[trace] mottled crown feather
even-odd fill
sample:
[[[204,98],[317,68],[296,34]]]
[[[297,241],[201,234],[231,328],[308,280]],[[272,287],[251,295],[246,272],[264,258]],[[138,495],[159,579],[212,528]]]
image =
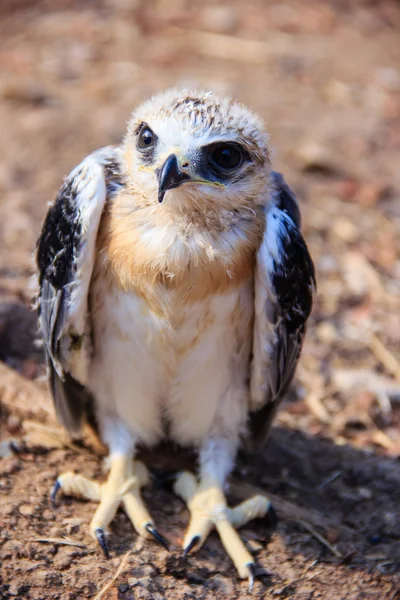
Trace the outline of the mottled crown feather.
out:
[[[212,91],[198,91],[186,89],[169,89],[152,97],[137,107],[133,112],[128,125],[128,136],[132,135],[141,121],[162,120],[166,119],[175,123],[177,127],[187,130],[192,136],[201,138],[207,135],[212,136],[220,134],[225,137],[230,135],[242,140],[254,150],[258,150],[263,157],[268,159],[268,136],[262,119],[242,104],[228,97],[222,98]]]

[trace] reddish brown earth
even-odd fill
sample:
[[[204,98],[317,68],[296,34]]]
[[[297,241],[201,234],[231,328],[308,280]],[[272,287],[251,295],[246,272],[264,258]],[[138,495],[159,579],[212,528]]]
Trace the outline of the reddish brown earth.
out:
[[[112,525],[111,560],[105,561],[87,532],[94,505],[62,497],[55,509],[49,503],[49,490],[58,473],[71,468],[91,476],[104,477],[98,444],[86,437],[83,444],[73,444],[55,423],[45,384],[37,380],[43,372],[41,352],[34,345],[35,317],[27,308],[31,294],[32,253],[48,201],[54,198],[63,176],[90,150],[119,140],[132,107],[151,94],[172,85],[212,88],[243,100],[266,119],[274,152],[274,167],[282,171],[301,199],[305,234],[318,271],[318,296],[294,390],[283,405],[264,456],[241,458],[231,486],[232,499],[249,496],[257,487],[272,497],[280,519],[276,531],[266,522],[249,525],[240,532],[257,559],[259,574],[252,597],[339,600],[400,598],[400,366],[400,166],[400,5],[394,1],[263,2],[254,0],[217,3],[184,0],[65,2],[0,1],[0,360],[0,461],[0,599],[174,599],[249,598],[246,583],[239,581],[215,534],[198,554],[184,560],[179,549],[189,514],[159,478],[160,454],[150,458],[155,475],[144,495],[160,528],[171,542],[171,553],[138,538],[122,512]]]

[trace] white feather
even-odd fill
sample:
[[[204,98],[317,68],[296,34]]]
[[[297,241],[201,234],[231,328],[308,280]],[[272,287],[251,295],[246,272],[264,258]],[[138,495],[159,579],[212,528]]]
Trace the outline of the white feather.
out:
[[[95,259],[97,234],[106,199],[106,185],[103,165],[105,161],[115,159],[118,151],[111,147],[106,147],[95,152],[89,156],[73,170],[68,178],[73,179],[78,193],[76,197],[77,209],[76,218],[81,227],[81,245],[75,257],[76,275],[71,283],[65,286],[64,290],[66,294],[65,318],[64,327],[61,333],[61,360],[63,367],[67,369],[71,375],[81,383],[86,385],[90,357],[89,344],[89,335],[85,338],[84,347],[76,350],[71,350],[70,334],[81,336],[88,333],[87,328],[88,296]]]
[[[249,362],[253,295],[251,277],[242,287],[223,295],[216,295],[184,307],[177,301],[176,292],[159,288],[154,290],[154,294],[161,294],[165,305],[165,315],[157,315],[149,308],[144,299],[132,292],[125,292],[112,287],[104,277],[93,284],[92,299],[95,347],[88,386],[96,398],[98,415],[102,427],[111,417],[123,421],[130,430],[135,440],[149,444],[159,441],[164,434],[164,426],[168,422],[170,439],[183,444],[199,444],[209,437],[222,436],[237,442],[239,435],[244,428],[248,410],[248,394],[246,380]],[[243,310],[237,310],[238,302]],[[204,326],[206,319],[210,325]]]
[[[255,312],[253,342],[253,355],[250,384],[251,409],[255,410],[265,404],[269,382],[266,376],[271,358],[271,348],[276,335],[273,323],[269,320],[267,308],[268,304],[272,305],[276,301],[270,278],[270,274],[274,271],[274,263],[279,264],[283,258],[282,235],[287,235],[281,221],[287,216],[275,206],[271,206],[266,214],[266,226],[264,236],[257,255],[255,274],[255,299],[254,308]]]

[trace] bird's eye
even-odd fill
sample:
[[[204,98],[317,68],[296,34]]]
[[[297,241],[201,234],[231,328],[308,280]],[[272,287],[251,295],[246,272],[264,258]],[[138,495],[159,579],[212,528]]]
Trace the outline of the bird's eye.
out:
[[[145,149],[150,147],[154,144],[156,137],[149,127],[145,126],[140,129],[140,130],[138,134],[137,146],[141,149]]]
[[[241,149],[239,145],[235,144],[219,144],[215,146],[211,153],[211,159],[214,164],[220,168],[226,170],[231,170],[237,168],[241,163],[243,158],[243,154]]]

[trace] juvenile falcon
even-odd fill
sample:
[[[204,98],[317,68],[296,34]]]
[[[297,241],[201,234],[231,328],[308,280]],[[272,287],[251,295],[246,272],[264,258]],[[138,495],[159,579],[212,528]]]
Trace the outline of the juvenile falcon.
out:
[[[187,503],[192,517],[184,541],[185,552],[199,549],[214,526],[242,578],[254,579],[254,562],[235,530],[251,519],[265,515],[271,506],[265,497],[257,496],[232,509],[227,506],[223,489],[242,441],[263,443],[280,400],[293,378],[311,308],[314,283],[313,264],[300,230],[300,214],[296,199],[280,174],[271,171],[267,135],[261,120],[241,104],[206,93],[171,90],[145,101],[133,114],[121,147],[106,147],[90,155],[67,177],[46,217],[37,247],[40,323],[49,365],[50,383],[58,418],[75,437],[87,418],[94,420],[101,438],[110,450],[110,473],[104,485],[69,472],[59,476],[54,490],[100,502],[89,527],[108,556],[106,531],[121,504],[140,535],[164,542],[141,498],[140,489],[148,480],[147,468],[134,458],[138,445],[150,447],[166,439],[180,446],[194,448],[198,455],[198,476],[185,472],[178,474],[173,488]]]

